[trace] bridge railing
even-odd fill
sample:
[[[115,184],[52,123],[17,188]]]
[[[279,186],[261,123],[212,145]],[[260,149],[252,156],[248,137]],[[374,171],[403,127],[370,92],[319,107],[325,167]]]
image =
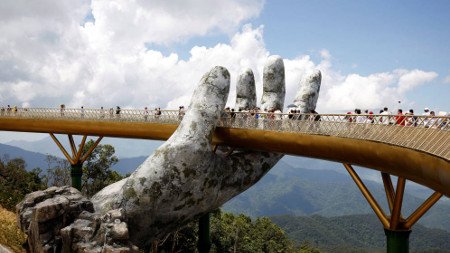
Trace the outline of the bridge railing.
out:
[[[295,132],[329,136],[376,141],[427,152],[450,160],[450,117],[446,116],[386,115],[360,114],[299,114],[232,112],[224,112],[219,122],[218,126],[233,128],[258,129],[273,131]],[[177,110],[157,110],[115,109],[77,109],[67,108],[63,109],[53,108],[20,108],[0,111],[0,118],[7,118],[12,117],[23,118],[111,121],[122,121],[147,122],[165,124],[178,124],[183,115]]]
[[[17,108],[17,111],[12,108],[9,110],[5,109],[0,111],[0,117],[11,117],[53,119],[62,119],[85,120],[110,121],[134,121],[138,122],[142,121],[155,122],[169,124],[177,124],[180,120],[178,111],[176,110],[152,110],[124,109],[116,110],[118,109],[83,109],[67,108],[63,109],[53,108]]]
[[[429,153],[446,158],[450,160],[450,117],[446,116],[384,115],[362,114],[279,114],[267,113],[263,114],[241,113],[226,113],[219,124],[224,127],[240,128],[261,129],[275,131],[297,132],[301,133],[367,140],[381,142],[423,151]]]

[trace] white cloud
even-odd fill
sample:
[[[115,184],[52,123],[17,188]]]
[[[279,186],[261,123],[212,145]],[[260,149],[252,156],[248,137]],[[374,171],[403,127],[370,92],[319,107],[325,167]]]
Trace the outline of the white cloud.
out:
[[[210,0],[206,1],[192,0],[177,0],[173,1],[159,0],[150,1],[138,0],[120,0],[108,1],[92,0],[92,11],[95,18],[95,25],[92,32],[102,36],[106,36],[108,41],[120,48],[134,49],[141,46],[144,42],[150,43],[165,44],[178,41],[193,36],[199,36],[204,35],[211,31],[216,30],[229,33],[234,32],[241,22],[259,14],[263,6],[263,0],[243,0],[245,1],[233,0],[226,1],[220,0]]]
[[[450,84],[450,75],[446,76],[444,79],[444,83],[449,84]]]
[[[270,53],[263,42],[263,26],[255,27],[246,24],[226,42],[210,47],[196,46],[191,49],[189,59],[181,61],[176,54],[164,55],[160,52],[146,48],[144,43],[172,43],[194,36],[200,36],[212,31],[218,32],[233,33],[242,21],[258,15],[264,2],[259,0],[237,1],[188,1],[126,1],[122,0],[106,1],[93,0],[90,7],[88,1],[40,1],[38,6],[29,5],[27,1],[12,1],[6,1],[0,12],[0,47],[5,50],[0,50],[0,103],[21,104],[33,106],[56,106],[62,103],[73,106],[97,107],[101,106],[110,107],[117,105],[132,107],[156,106],[174,108],[181,104],[188,104],[192,91],[203,74],[215,65],[222,65],[231,72],[233,84],[241,70],[249,67],[254,70],[259,98],[261,94],[261,81],[263,65]],[[292,101],[297,90],[299,81],[304,74],[316,68],[322,71],[322,87],[318,109],[321,113],[356,108],[378,108],[399,100],[405,100],[407,92],[436,78],[437,73],[418,70],[396,70],[364,76],[357,74],[344,75],[332,67],[332,54],[324,48],[320,53],[321,61],[315,64],[308,55],[285,60],[287,95],[286,105]],[[91,8],[96,22],[85,23],[85,18]],[[232,86],[229,104],[234,104],[235,90]]]
[[[437,73],[433,72],[426,72],[418,70],[395,70],[391,72],[375,73],[367,76],[363,76],[356,74],[351,74],[346,76],[344,80],[338,81],[331,79],[329,83],[325,82],[325,90],[321,97],[323,102],[321,106],[328,110],[350,110],[355,108],[370,109],[377,109],[387,106],[391,108],[400,100],[402,101],[407,100],[406,93],[418,86],[429,82],[437,77]]]

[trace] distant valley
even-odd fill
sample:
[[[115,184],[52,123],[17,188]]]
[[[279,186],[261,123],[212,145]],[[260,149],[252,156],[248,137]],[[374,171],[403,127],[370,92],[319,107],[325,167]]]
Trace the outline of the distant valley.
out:
[[[374,214],[360,214],[358,215],[353,215],[333,217],[325,217],[316,215],[310,216],[280,216],[270,217],[271,220],[285,231],[289,238],[298,244],[307,243],[312,246],[320,248],[321,252],[340,253],[382,253],[386,252],[386,240],[382,226]],[[410,243],[409,247],[411,253],[450,253],[450,232],[438,229],[431,229],[418,224],[414,226],[410,236]]]
[[[262,216],[291,215],[320,215],[326,217],[361,214],[374,214],[349,176],[345,174],[342,165],[326,161],[299,157],[285,156],[263,179],[245,192],[234,198],[224,205],[223,210],[238,213],[244,213],[253,217]],[[447,198],[443,198],[419,221],[428,227],[444,229],[450,232],[450,203]],[[35,167],[39,167],[45,171],[47,167],[45,160],[47,156],[40,153],[27,151],[10,145],[0,144],[0,156],[8,154],[10,158],[21,157],[26,161],[29,170]],[[431,191],[408,181],[405,196],[404,213],[408,214],[417,207]],[[380,173],[375,171],[366,169],[358,169],[359,174],[364,175],[366,184],[383,207],[386,207],[385,195],[381,182],[369,180],[376,177]],[[112,167],[123,175],[130,173],[138,167],[148,156],[120,158],[117,164]],[[144,142],[144,148],[148,149],[149,154],[161,144],[159,143]],[[36,143],[28,147],[37,151]],[[134,147],[130,144],[130,149],[138,150],[142,148]],[[45,152],[45,147],[40,150]]]

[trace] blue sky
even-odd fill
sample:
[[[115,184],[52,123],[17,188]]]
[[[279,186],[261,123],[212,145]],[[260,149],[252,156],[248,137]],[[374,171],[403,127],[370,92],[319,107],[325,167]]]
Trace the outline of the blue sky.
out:
[[[408,94],[411,99],[417,101],[418,105],[436,107],[446,110],[450,109],[450,82],[444,83],[444,79],[450,75],[450,1],[444,1],[297,1],[293,1],[268,1],[260,18],[256,21],[265,24],[265,39],[267,47],[276,54],[293,56],[313,52],[325,48],[329,50],[335,59],[335,65],[344,73],[356,72],[365,75],[376,72],[382,72],[397,68],[418,69],[438,72],[439,76],[428,86],[420,87]],[[282,43],[279,38],[285,38]]]
[[[344,74],[357,73],[363,75],[369,75],[373,73],[390,71],[394,69],[418,69],[437,72],[439,76],[427,85],[419,87],[407,93],[408,98],[416,102],[415,107],[420,108],[427,106],[447,111],[450,110],[450,38],[450,1],[335,1],[331,0],[313,1],[282,0],[284,1],[266,1],[260,15],[248,21],[256,26],[264,25],[264,40],[266,48],[273,54],[278,54],[284,57],[291,58],[307,54],[317,61],[321,50],[326,49],[332,54],[333,66]],[[189,50],[192,46],[200,44],[210,46],[227,40],[227,36],[223,34],[213,34],[208,36],[193,38],[185,42],[165,47],[154,47],[166,52],[176,52],[183,58],[189,58]]]
[[[120,105],[124,108],[139,108],[148,107],[175,108],[189,103],[190,95],[202,74],[215,65],[228,67],[232,77],[229,105],[234,105],[234,83],[241,70],[249,67],[254,70],[258,90],[261,90],[262,67],[269,55],[278,54],[284,58],[286,69],[287,104],[291,103],[300,79],[313,69],[321,69],[323,78],[318,105],[319,112],[343,112],[358,107],[375,111],[385,106],[395,110],[400,99],[402,109],[414,108],[419,114],[425,106],[438,111],[450,111],[450,1],[357,1],[231,0],[227,1],[213,0],[135,1],[117,0],[103,1],[95,0],[30,2],[26,1],[6,0],[0,2],[0,48],[0,107],[8,104],[29,107],[55,107],[62,103],[70,107],[98,108]]]

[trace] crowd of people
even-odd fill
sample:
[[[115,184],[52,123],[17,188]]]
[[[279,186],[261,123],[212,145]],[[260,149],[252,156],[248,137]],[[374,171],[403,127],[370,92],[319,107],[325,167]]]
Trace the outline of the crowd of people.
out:
[[[5,107],[1,107],[0,110],[0,115],[7,115],[14,114],[18,112],[18,110],[17,106],[10,107],[12,106],[8,105],[7,105],[6,109]]]
[[[428,108],[424,108],[424,112],[420,115],[416,115],[413,109],[409,109],[406,113],[402,109],[398,109],[396,113],[391,113],[387,107],[385,107],[376,114],[373,111],[356,109],[352,112],[347,112],[342,120],[345,122],[371,124],[378,124],[408,126],[420,126],[432,128],[441,128],[450,124],[449,119],[436,118],[436,113]],[[241,122],[245,119],[251,118],[265,120],[280,120],[284,119],[299,120],[322,121],[321,116],[314,110],[305,113],[294,107],[289,108],[287,113],[283,113],[281,110],[272,108],[263,110],[259,107],[251,108],[240,108],[236,110],[227,106],[222,113],[222,122],[226,122],[230,123]],[[116,106],[116,108],[111,107],[106,111],[103,106],[98,110],[94,110],[95,115],[99,114],[98,118],[121,118],[122,110],[120,106]],[[161,108],[157,107],[152,110],[145,106],[142,113],[145,121],[152,119],[159,119],[162,113]],[[13,115],[22,110],[28,110],[8,105],[0,108],[0,115]],[[185,108],[182,104],[178,109],[177,117],[180,121],[186,113]],[[60,104],[60,114],[62,117],[66,115],[66,105]],[[80,106],[79,114],[83,119],[86,114],[84,106]],[[446,112],[439,112],[438,116],[447,116]],[[93,111],[90,110],[91,116]]]
[[[347,112],[347,116],[345,118],[348,122],[365,123],[372,123],[389,125],[410,126],[421,126],[435,128],[446,126],[446,124],[450,124],[445,120],[440,120],[435,117],[436,113],[428,108],[424,108],[424,112],[418,118],[418,115],[414,114],[414,110],[410,109],[404,113],[402,109],[398,109],[396,114],[392,114],[386,106],[381,110],[380,110],[378,115],[374,115],[372,111],[365,110],[364,114],[362,114],[361,109],[355,109],[353,113],[351,112]],[[441,112],[441,116],[447,116],[447,113]]]

